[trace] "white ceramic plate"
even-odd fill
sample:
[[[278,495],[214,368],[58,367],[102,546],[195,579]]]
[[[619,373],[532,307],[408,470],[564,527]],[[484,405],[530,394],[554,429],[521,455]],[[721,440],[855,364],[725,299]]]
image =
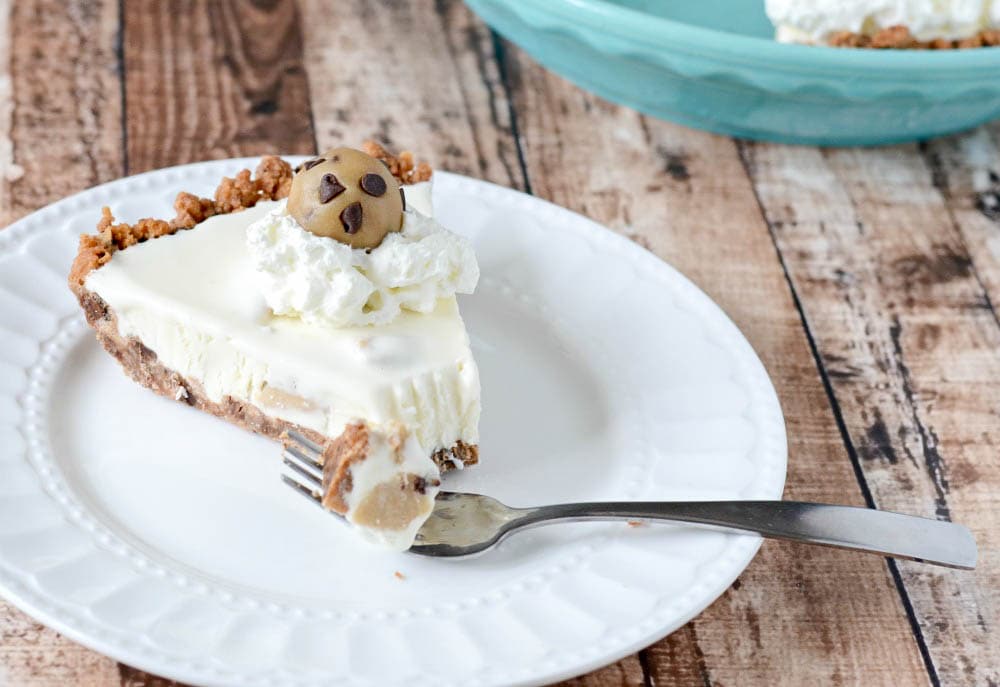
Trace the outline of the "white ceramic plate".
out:
[[[712,602],[749,563],[760,539],[682,527],[628,527],[625,523],[559,526],[517,535],[490,553],[471,560],[431,560],[369,548],[342,524],[281,485],[276,445],[135,386],[94,340],[64,282],[80,231],[90,231],[105,203],[122,219],[170,215],[171,198],[181,189],[209,194],[220,178],[256,161],[228,160],[177,167],[116,181],[56,203],[0,232],[0,592],[13,603],[71,638],[122,661],[179,680],[210,685],[464,685],[538,684],[578,674],[618,659],[676,629]],[[482,465],[447,479],[447,488],[487,492],[515,506],[573,500],[772,498],[781,496],[787,460],[781,409],[763,367],[735,326],[700,290],[652,254],[584,218],[530,196],[443,172],[436,177],[435,200],[443,224],[472,238],[484,273],[477,293],[461,303],[481,369],[483,389]]]

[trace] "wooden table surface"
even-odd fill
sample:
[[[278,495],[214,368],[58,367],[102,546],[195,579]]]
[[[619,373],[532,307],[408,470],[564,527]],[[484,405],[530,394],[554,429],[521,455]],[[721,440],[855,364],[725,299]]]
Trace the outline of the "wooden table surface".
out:
[[[994,303],[1000,300],[1000,124],[928,143],[873,149],[828,150],[736,141],[655,120],[591,96],[539,67],[520,50],[495,36],[456,0],[226,1],[6,0],[0,9],[0,225],[83,188],[136,172],[197,160],[264,153],[305,153],[370,137],[418,151],[437,167],[524,190],[595,218],[679,268],[721,304],[760,354],[776,386],[785,413],[790,449],[786,498],[873,506],[966,523],[974,530],[982,553],[976,572],[958,572],[832,550],[769,542],[732,587],[702,615],[666,639],[612,666],[572,681],[576,685],[939,685],[998,685],[1000,676],[1000,321]],[[89,651],[0,603],[0,685],[71,685],[99,687],[173,684]]]

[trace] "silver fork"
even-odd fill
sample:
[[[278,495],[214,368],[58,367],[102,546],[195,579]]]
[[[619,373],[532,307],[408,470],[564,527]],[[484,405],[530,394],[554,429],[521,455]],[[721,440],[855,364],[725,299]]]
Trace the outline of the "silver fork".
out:
[[[679,522],[693,525],[755,533],[764,537],[843,548],[961,569],[974,569],[977,558],[977,547],[971,531],[959,524],[859,507],[787,501],[621,502],[576,503],[514,509],[488,496],[444,491],[437,495],[434,510],[418,532],[410,552],[431,557],[459,557],[483,552],[518,530],[559,522],[600,521]],[[291,439],[282,457],[295,476],[282,475],[282,480],[297,491],[319,504],[322,474],[321,447],[296,432],[288,432]]]
[[[281,478],[284,483],[318,504],[322,506],[322,482],[323,476],[322,453],[322,447],[295,430],[289,430],[284,434],[287,438],[282,454],[283,464],[292,471],[292,475],[282,473]]]

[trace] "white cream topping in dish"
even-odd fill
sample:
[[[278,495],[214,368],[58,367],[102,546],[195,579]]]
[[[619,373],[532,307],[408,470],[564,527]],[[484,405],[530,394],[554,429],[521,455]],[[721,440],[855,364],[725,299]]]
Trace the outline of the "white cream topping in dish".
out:
[[[881,30],[895,26],[905,26],[918,41],[930,41],[935,39],[960,40],[975,35],[984,30],[1000,27],[1000,1],[996,0],[766,0],[766,9],[768,16],[777,29],[776,40],[784,42],[825,44],[833,34],[844,31],[870,36]]]
[[[457,293],[472,293],[479,278],[479,269],[472,247],[466,239],[450,232],[431,218],[413,207],[413,199],[420,199],[420,193],[411,193],[411,206],[404,214],[402,231],[387,234],[379,246],[366,250],[307,232],[287,211],[285,201],[280,201],[266,214],[249,225],[246,232],[247,250],[256,273],[256,281],[263,298],[275,314],[300,318],[309,323],[323,323],[335,326],[383,325],[392,322],[404,311],[427,313],[433,311],[440,299],[452,297]]]

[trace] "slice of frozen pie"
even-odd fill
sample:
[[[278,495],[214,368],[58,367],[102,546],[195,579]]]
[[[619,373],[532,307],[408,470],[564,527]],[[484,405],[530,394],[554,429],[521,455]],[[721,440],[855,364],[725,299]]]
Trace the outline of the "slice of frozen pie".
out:
[[[274,439],[293,428],[326,448],[324,504],[352,520],[374,540],[405,550],[429,510],[442,471],[478,462],[479,377],[455,294],[473,292],[480,272],[470,244],[432,219],[430,194],[431,170],[405,153],[397,157],[368,142],[364,152],[348,148],[333,149],[293,170],[279,157],[263,157],[253,176],[246,170],[220,184],[213,199],[179,193],[174,220],[144,219],[133,225],[117,223],[106,207],[95,234],[84,235],[68,281],[100,341],[133,379],[157,392]]]

